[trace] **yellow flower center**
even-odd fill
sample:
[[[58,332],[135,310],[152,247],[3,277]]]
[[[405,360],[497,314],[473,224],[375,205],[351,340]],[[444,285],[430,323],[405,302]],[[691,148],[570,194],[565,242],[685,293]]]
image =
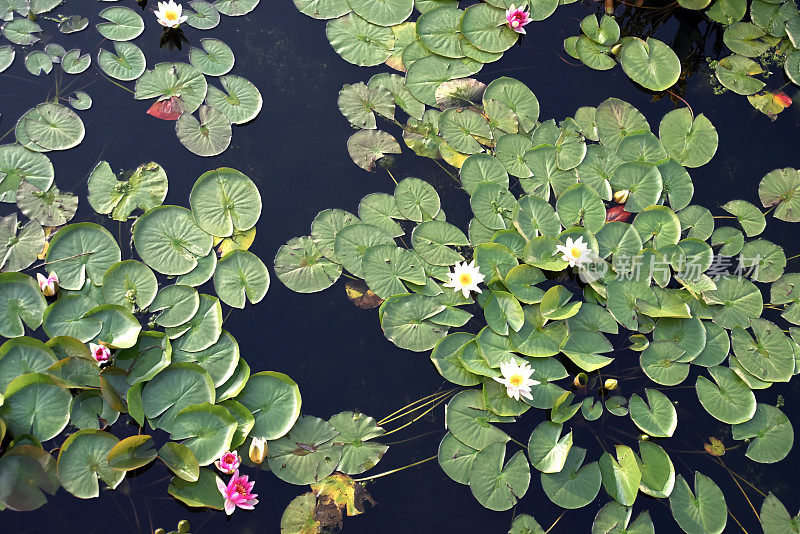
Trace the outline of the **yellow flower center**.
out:
[[[520,387],[522,384],[524,380],[522,376],[518,374],[515,374],[508,378],[510,384],[516,387]]]
[[[177,12],[173,10],[169,10],[165,12],[164,17],[166,20],[173,21],[178,19]]]
[[[570,251],[571,256],[574,258],[580,258],[581,256],[581,250],[577,247],[573,247]]]
[[[463,286],[467,286],[472,284],[472,275],[468,273],[462,273],[459,277],[459,283]]]

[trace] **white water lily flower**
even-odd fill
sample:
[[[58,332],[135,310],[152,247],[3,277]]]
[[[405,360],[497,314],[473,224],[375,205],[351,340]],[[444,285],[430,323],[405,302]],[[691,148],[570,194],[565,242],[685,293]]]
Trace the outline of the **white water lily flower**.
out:
[[[182,6],[173,0],[169,0],[166,2],[158,2],[158,8],[154,13],[156,16],[159,23],[163,26],[169,28],[173,28],[178,26],[187,20],[188,16],[182,14]]]
[[[528,399],[532,399],[531,390],[532,386],[540,384],[539,381],[529,378],[534,371],[528,363],[519,364],[516,360],[512,359],[500,365],[500,370],[502,374],[502,378],[494,377],[494,380],[505,386],[508,396],[516,400],[520,400],[520,395]]]
[[[469,297],[470,291],[474,291],[478,293],[482,292],[478,284],[484,281],[485,276],[481,274],[473,259],[469,264],[465,261],[461,263],[456,263],[454,267],[454,272],[448,274],[450,280],[442,285],[445,287],[453,288],[454,291],[461,291],[465,298]]]
[[[562,260],[567,261],[570,267],[581,266],[582,264],[590,262],[592,259],[592,254],[587,244],[583,242],[583,236],[577,238],[574,242],[571,237],[567,237],[565,245],[557,245],[557,251],[562,253]]]

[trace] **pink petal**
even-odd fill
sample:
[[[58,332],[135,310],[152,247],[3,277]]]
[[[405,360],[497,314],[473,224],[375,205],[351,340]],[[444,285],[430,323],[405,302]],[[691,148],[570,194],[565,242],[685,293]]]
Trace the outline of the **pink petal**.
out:
[[[217,476],[216,481],[219,490],[222,494],[224,497],[227,493],[227,487],[223,481],[218,477]]]
[[[227,515],[231,515],[235,509],[236,508],[235,504],[231,501],[226,499],[225,503],[224,508]]]

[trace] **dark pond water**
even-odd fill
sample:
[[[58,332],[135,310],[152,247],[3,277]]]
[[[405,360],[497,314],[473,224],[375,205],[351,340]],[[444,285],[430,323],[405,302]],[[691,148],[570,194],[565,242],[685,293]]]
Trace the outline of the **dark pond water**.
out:
[[[310,222],[318,211],[332,206],[353,211],[366,193],[394,190],[386,174],[369,174],[355,166],[347,155],[345,141],[352,131],[337,109],[337,93],[343,84],[367,80],[375,71],[348,65],[333,52],[324,35],[324,24],[301,15],[289,0],[265,1],[249,16],[224,19],[218,28],[207,32],[185,28],[191,44],[208,35],[225,40],[237,55],[233,73],[250,79],[262,92],[265,106],[255,123],[235,128],[231,147],[219,157],[202,158],[189,154],[177,141],[172,124],[145,115],[149,103],[134,101],[131,94],[102,79],[93,68],[71,81],[70,90],[83,89],[93,97],[94,107],[81,114],[88,132],[77,149],[49,154],[56,168],[56,185],[79,195],[84,206],[77,218],[101,222],[85,204],[87,174],[101,158],[109,161],[114,169],[126,169],[151,160],[161,163],[170,178],[169,203],[186,204],[190,186],[202,172],[223,165],[239,168],[259,184],[264,205],[253,250],[271,267],[276,249],[291,237],[308,234]],[[379,418],[413,400],[447,387],[425,355],[399,350],[382,336],[375,312],[356,309],[345,299],[342,282],[325,292],[312,295],[294,294],[275,279],[267,296],[259,306],[233,311],[224,323],[241,345],[241,353],[254,371],[277,370],[291,375],[301,386],[304,412],[326,418],[342,410],[357,409]],[[677,19],[659,11],[657,34],[700,70],[686,80],[684,97],[697,113],[705,113],[718,128],[720,148],[712,163],[691,172],[696,190],[694,202],[714,210],[731,198],[755,201],[758,180],[771,169],[799,165],[797,149],[798,106],[792,106],[774,123],[750,107],[744,96],[712,94],[704,57],[714,54],[719,36],[696,17]],[[230,519],[219,513],[190,511],[166,495],[168,473],[156,466],[92,501],[80,501],[62,491],[48,505],[33,513],[0,512],[0,532],[141,533],[161,525],[169,530],[179,519],[190,518],[194,532],[278,532],[280,516],[291,499],[308,489],[287,485],[266,472],[255,475],[260,504],[253,513],[236,512]],[[641,109],[654,127],[674,105],[669,99],[656,99],[632,85],[619,68],[602,73],[577,65],[562,52],[562,39],[577,32],[580,19],[599,8],[597,2],[562,7],[548,21],[530,24],[527,39],[475,76],[486,83],[501,75],[515,76],[534,90],[540,102],[543,118],[563,119],[585,104],[594,106],[613,95]],[[362,516],[345,519],[346,533],[429,533],[506,532],[513,514],[485,511],[466,488],[449,480],[434,461],[380,480],[368,488],[379,504]],[[698,451],[707,435],[725,436],[729,430],[703,413],[691,388],[669,394],[679,405],[678,438],[666,445],[679,472],[689,479],[694,469],[710,475],[723,489],[731,509],[749,532],[761,532],[751,511],[727,472],[704,454],[679,453],[674,449]],[[38,79],[25,72],[19,53],[14,66],[0,76],[0,135],[13,127],[16,117],[54,93],[56,73]],[[790,510],[796,509],[798,455],[770,467],[746,461],[741,448],[724,455],[725,463],[765,492],[774,490]],[[428,433],[419,439],[393,446],[373,474],[434,455],[444,431],[442,409],[391,438],[401,440]],[[438,188],[449,220],[465,228],[468,214],[467,198],[435,164],[409,154],[397,159],[395,177],[419,176]],[[80,47],[95,58],[101,39],[93,28],[97,13],[109,4],[79,0],[68,0],[69,11],[91,17],[91,28],[76,35],[48,37],[68,48]],[[160,61],[186,61],[187,51],[158,49],[159,31],[148,7],[146,32],[134,41],[145,51],[149,67]],[[545,528],[561,513],[545,496],[534,473],[530,490],[516,511],[533,514]],[[595,502],[583,510],[566,513],[553,532],[589,532],[593,515],[609,500],[602,490]],[[637,432],[627,417],[593,426],[606,444],[631,441]],[[800,251],[800,237],[793,226],[770,219],[765,237],[785,247],[788,256]],[[649,508],[658,532],[678,531],[665,503],[639,496],[634,513]],[[759,392],[759,401],[774,404],[779,393],[787,400],[783,411],[798,424],[798,391],[792,384]],[[582,418],[574,418],[575,444],[588,448],[591,459],[599,457],[601,450]],[[518,440],[527,442],[528,433],[545,415],[534,410],[515,426]],[[619,370],[638,363],[637,354],[620,350],[615,364]],[[630,18],[629,28],[649,28],[655,18]],[[627,395],[642,388],[642,382],[622,385]],[[762,498],[751,490],[750,496],[758,508]],[[741,531],[729,517],[728,532]],[[60,82],[63,95],[68,77]]]

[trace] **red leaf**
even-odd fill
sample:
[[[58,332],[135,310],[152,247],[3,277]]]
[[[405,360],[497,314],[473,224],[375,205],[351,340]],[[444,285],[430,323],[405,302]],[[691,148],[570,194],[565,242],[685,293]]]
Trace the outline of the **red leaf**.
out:
[[[789,96],[782,92],[773,92],[773,98],[776,103],[784,108],[789,106],[792,104],[792,100]]]
[[[606,222],[613,221],[626,222],[632,213],[625,211],[623,205],[618,205],[607,209],[606,216]]]
[[[168,99],[155,102],[147,111],[148,114],[159,119],[173,121],[178,119],[184,111],[184,105],[180,97],[174,96]]]

